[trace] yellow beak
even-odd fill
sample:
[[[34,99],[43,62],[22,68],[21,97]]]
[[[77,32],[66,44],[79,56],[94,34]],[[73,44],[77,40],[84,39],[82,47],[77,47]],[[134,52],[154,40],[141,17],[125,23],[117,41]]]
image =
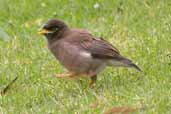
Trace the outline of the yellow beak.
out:
[[[48,33],[52,33],[54,31],[50,31],[45,29],[42,29],[38,31],[38,34],[43,35]]]

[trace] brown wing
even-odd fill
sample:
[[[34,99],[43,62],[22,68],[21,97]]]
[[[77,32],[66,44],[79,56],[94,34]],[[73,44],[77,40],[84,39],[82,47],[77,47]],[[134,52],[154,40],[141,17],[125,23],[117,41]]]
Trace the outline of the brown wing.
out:
[[[68,34],[68,41],[72,44],[78,46],[78,48],[82,48],[84,50],[88,51],[94,58],[107,59],[113,59],[117,58],[117,60],[120,55],[119,50],[117,49],[108,42],[105,40],[101,38],[94,38],[92,34],[91,36],[91,33],[85,30],[79,29],[72,29],[72,33],[71,31],[69,36]]]
[[[90,52],[93,57],[96,58],[107,59],[111,59],[118,58],[119,54],[120,56],[119,50],[103,39],[101,38],[94,38],[91,40],[87,40],[81,43],[81,46],[89,52]]]

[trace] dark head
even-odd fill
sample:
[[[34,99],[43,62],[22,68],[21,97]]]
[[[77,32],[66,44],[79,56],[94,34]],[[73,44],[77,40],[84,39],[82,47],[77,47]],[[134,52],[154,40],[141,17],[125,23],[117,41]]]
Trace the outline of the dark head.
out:
[[[51,40],[58,39],[62,36],[66,29],[67,31],[68,27],[63,21],[55,19],[52,19],[50,20],[46,23],[44,24],[42,28],[39,32],[39,34],[45,35],[48,40]]]

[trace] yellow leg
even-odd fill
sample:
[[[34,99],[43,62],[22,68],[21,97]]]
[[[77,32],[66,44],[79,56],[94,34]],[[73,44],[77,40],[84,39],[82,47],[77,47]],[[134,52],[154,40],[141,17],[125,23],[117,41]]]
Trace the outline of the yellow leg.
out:
[[[79,77],[81,75],[87,75],[85,74],[79,74],[71,72],[69,72],[67,73],[55,74],[55,77],[60,78],[65,78],[69,77],[70,78]],[[94,76],[91,76],[90,80],[89,87],[94,87],[97,79],[97,75],[92,75]]]
[[[68,77],[72,78],[72,77],[76,76],[76,74],[72,72],[69,72],[67,73],[55,74],[55,77],[60,78],[64,78]]]
[[[95,75],[91,77],[89,85],[91,87],[95,86],[96,81],[97,79],[97,75]]]

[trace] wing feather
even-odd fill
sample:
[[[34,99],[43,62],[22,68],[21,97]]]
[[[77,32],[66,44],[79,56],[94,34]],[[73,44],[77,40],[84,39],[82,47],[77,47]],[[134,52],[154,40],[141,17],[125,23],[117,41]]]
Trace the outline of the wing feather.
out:
[[[78,48],[82,48],[82,49],[87,51],[87,52],[91,53],[91,54],[94,58],[107,59],[119,59],[120,55],[120,53],[118,49],[108,42],[102,38],[101,37],[97,38],[94,38],[92,34],[85,30],[79,29],[73,29],[71,33],[68,37],[68,38],[67,42],[68,41],[73,45],[78,46]]]
[[[113,46],[105,40],[101,38],[94,38],[91,40],[87,40],[81,43],[81,46],[88,51],[89,51],[94,58],[109,59],[117,58],[120,53],[118,49]]]

